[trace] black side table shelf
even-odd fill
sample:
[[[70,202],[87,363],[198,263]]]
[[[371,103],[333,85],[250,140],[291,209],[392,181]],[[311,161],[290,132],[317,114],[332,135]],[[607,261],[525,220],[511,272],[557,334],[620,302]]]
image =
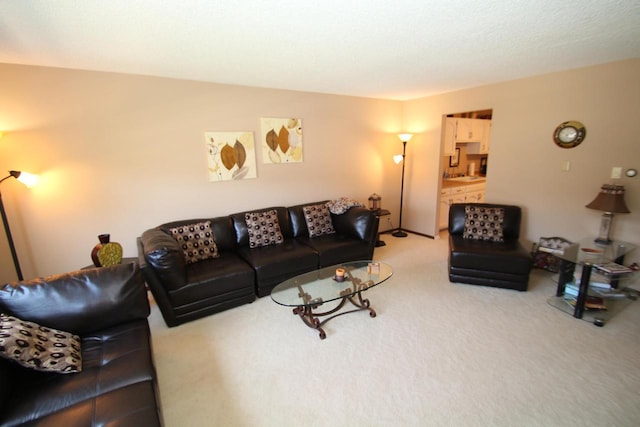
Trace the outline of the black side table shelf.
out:
[[[374,211],[374,212],[377,217],[380,218],[384,216],[388,216],[392,213],[391,212],[385,209],[378,209]],[[385,242],[380,239],[380,234],[378,231],[375,246],[378,247],[385,246],[386,244]]]
[[[640,293],[627,285],[637,277],[636,272],[616,274],[608,274],[598,270],[596,266],[609,262],[623,264],[625,255],[637,248],[631,243],[619,241],[614,241],[607,245],[596,243],[594,238],[585,239],[566,248],[562,253],[556,254],[560,260],[560,269],[557,278],[557,285],[556,294],[548,299],[549,304],[573,316],[593,323],[598,326],[602,326],[610,319],[639,297]],[[575,272],[577,266],[581,267],[578,292],[576,298],[565,298],[565,286],[577,283]],[[589,309],[587,302],[590,297],[596,297],[604,303],[605,309]],[[599,282],[604,282],[610,284],[610,291],[592,285],[592,278],[597,278]]]

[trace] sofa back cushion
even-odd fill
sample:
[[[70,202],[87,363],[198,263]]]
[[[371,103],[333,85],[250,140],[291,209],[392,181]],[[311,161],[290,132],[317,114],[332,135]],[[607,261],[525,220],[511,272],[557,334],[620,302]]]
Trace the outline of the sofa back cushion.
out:
[[[236,244],[241,247],[249,247],[250,244],[249,239],[249,235],[246,221],[245,214],[250,213],[260,213],[267,212],[275,209],[279,226],[283,239],[289,239],[293,237],[291,225],[287,209],[283,207],[272,207],[263,209],[255,210],[233,214],[229,216],[232,220],[235,231],[236,239]]]
[[[519,237],[521,221],[521,209],[519,206],[498,204],[480,203],[460,203],[458,204],[452,204],[449,210],[449,234],[453,236],[463,236],[465,229],[465,225],[467,218],[466,207],[470,206],[482,208],[494,208],[503,210],[502,234],[504,240],[517,240]]]
[[[144,281],[136,263],[130,263],[106,267],[83,270],[20,282],[6,284],[0,287],[0,311],[43,325],[73,333],[80,336],[137,319],[146,319],[150,312]]]
[[[332,218],[334,226],[336,232],[344,235],[348,235],[361,240],[368,240],[372,241],[375,237],[377,233],[377,226],[378,222],[374,212],[364,207],[352,207],[343,214],[336,215],[332,214]]]

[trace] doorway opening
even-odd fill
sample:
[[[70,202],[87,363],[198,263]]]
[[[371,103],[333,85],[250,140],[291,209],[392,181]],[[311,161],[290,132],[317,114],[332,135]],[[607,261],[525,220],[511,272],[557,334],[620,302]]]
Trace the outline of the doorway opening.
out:
[[[449,208],[454,203],[477,203],[484,202],[486,194],[486,182],[491,135],[492,117],[492,108],[474,111],[446,114],[442,116],[442,123],[439,189],[438,212],[436,216],[438,222],[437,227],[439,231],[447,229]]]

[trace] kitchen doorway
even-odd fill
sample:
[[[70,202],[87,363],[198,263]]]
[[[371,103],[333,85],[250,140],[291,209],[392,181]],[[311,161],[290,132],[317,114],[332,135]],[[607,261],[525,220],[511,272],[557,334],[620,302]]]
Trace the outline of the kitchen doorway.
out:
[[[442,116],[442,123],[439,189],[438,211],[436,217],[438,222],[437,231],[447,229],[449,206],[454,203],[475,203],[484,202],[486,194],[486,180],[491,137],[492,115],[492,109],[448,114]]]

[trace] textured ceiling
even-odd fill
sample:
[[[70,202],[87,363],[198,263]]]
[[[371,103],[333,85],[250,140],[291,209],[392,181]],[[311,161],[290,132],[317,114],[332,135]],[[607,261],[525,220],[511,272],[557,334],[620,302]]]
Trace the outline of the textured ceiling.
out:
[[[392,0],[226,0],[0,0],[0,62],[128,73],[242,85],[403,100],[535,75],[631,58],[640,58],[640,1],[636,0]]]

